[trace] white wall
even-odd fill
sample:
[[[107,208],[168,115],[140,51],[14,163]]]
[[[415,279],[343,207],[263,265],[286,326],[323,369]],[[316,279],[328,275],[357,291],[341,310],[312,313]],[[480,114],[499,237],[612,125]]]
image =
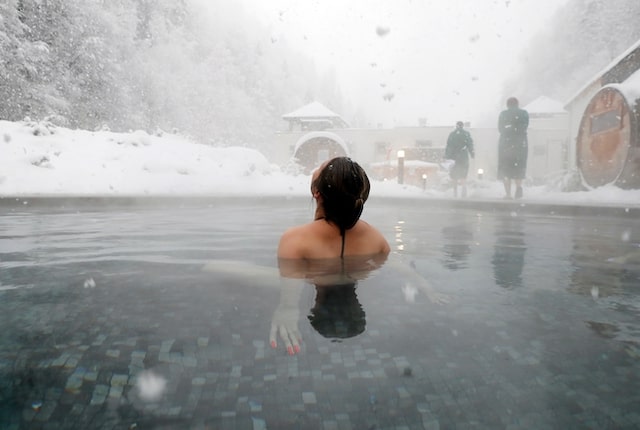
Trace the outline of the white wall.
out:
[[[415,148],[418,141],[431,141],[431,147],[444,149],[448,135],[455,127],[402,127],[389,129],[333,129],[329,131],[340,135],[347,143],[352,157],[364,166],[388,159],[395,162],[398,149]],[[568,118],[565,114],[562,118],[532,119],[529,131],[529,160],[527,177],[535,181],[540,181],[567,168],[567,147],[569,139]],[[499,135],[496,128],[468,128],[473,138],[476,157],[470,164],[470,176],[475,176],[478,168],[484,169],[484,179],[495,180],[497,172],[497,152]],[[265,155],[273,162],[283,166],[291,159],[293,146],[308,132],[294,131],[276,133],[274,137],[273,151]],[[379,146],[386,143],[387,153],[379,152]]]

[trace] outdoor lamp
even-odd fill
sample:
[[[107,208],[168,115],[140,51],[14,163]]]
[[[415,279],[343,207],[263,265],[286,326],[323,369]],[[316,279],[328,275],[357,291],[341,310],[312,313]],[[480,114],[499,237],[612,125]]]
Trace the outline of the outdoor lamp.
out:
[[[404,163],[405,151],[403,150],[398,150],[397,152],[398,166],[398,184],[403,184],[404,180]]]
[[[426,190],[427,180],[427,175],[425,172],[423,175],[422,173],[423,185],[423,190]]]
[[[485,171],[481,168],[480,167],[477,171],[477,176],[479,180],[482,180],[484,172]]]

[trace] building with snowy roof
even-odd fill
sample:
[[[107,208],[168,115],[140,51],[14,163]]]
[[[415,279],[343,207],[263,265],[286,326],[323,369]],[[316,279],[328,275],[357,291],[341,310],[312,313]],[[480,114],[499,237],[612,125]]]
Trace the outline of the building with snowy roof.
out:
[[[640,144],[639,127],[640,121],[638,109],[640,98],[640,39],[594,77],[565,105],[569,112],[571,137],[573,145],[570,154],[581,175],[584,184],[588,187],[595,187],[608,184],[614,184],[622,188],[640,188]]]
[[[352,156],[376,179],[392,179],[397,176],[398,152],[405,153],[405,183],[424,187],[424,175],[428,177],[429,185],[435,185],[448,178],[447,172],[437,172],[444,155],[444,151],[449,133],[454,129],[454,125],[432,126],[418,119],[415,126],[408,126],[388,128],[351,128],[339,115],[318,102],[314,102],[281,116],[288,124],[287,129],[276,133],[276,142],[268,158],[282,166],[292,162],[307,174],[323,161],[336,156]],[[529,159],[528,178],[533,182],[544,182],[549,176],[562,174],[567,168],[567,113],[560,102],[544,97],[540,97],[524,107],[531,112],[529,139],[530,154]],[[470,124],[465,125],[473,136],[476,156],[470,163],[470,176],[474,177],[481,168],[483,180],[495,180],[497,171],[497,145],[499,138],[497,128],[471,128]]]
[[[577,167],[584,184],[589,187],[613,184],[625,188],[640,188],[640,39],[584,85],[568,102],[564,103],[542,96],[523,106],[530,115],[527,179],[533,182],[546,182]],[[283,165],[293,158],[308,171],[325,159],[338,155],[352,156],[365,166],[386,166],[384,172],[392,172],[397,163],[397,152],[401,151],[408,155],[407,161],[415,159],[432,163],[441,161],[447,137],[453,126],[429,126],[419,121],[415,127],[398,127],[387,129],[353,129],[338,115],[317,101],[282,116],[289,124],[289,132],[278,132],[271,159]],[[474,139],[477,157],[471,163],[471,170],[484,169],[486,179],[495,179],[498,133],[495,128],[468,128]]]
[[[290,131],[297,129],[305,131],[318,131],[330,128],[348,128],[347,123],[337,114],[326,107],[318,101],[314,101],[281,117],[288,122]]]

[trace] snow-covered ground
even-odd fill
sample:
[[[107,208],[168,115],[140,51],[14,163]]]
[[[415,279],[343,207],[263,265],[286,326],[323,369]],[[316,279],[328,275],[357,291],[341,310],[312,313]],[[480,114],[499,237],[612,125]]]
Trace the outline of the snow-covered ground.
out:
[[[0,121],[0,196],[226,196],[245,195],[268,196],[305,196],[309,194],[309,176],[288,174],[278,166],[270,163],[264,155],[255,150],[237,147],[220,148],[195,143],[184,137],[168,133],[153,135],[140,131],[130,133],[96,132],[60,128],[44,122],[14,122]],[[610,186],[582,192],[562,192],[558,186],[547,185],[525,188],[525,202],[640,207],[640,190],[623,190]],[[452,198],[451,192],[440,189],[428,189],[398,184],[394,181],[372,181],[372,196],[431,198]],[[502,184],[496,181],[484,181],[470,185],[469,199],[499,199],[503,196]]]

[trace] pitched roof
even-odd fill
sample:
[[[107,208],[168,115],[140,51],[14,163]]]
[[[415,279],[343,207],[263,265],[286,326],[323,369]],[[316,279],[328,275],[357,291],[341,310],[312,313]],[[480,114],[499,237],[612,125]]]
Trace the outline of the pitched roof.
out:
[[[622,93],[631,107],[634,107],[640,97],[640,69],[639,69],[623,82],[619,84],[609,84],[604,87],[616,88],[618,90]]]
[[[563,103],[545,96],[541,96],[532,101],[523,108],[531,114],[544,114],[567,113],[563,106]]]
[[[315,101],[296,110],[282,116],[283,119],[305,118],[307,119],[316,118],[340,118],[340,116],[327,108],[319,102]]]
[[[640,51],[640,40],[638,40],[625,51],[612,61],[603,69],[599,72],[574,94],[564,105],[569,106],[581,94],[588,88],[600,81],[600,85],[606,85],[612,83],[619,83],[625,80],[638,69],[637,64]]]

